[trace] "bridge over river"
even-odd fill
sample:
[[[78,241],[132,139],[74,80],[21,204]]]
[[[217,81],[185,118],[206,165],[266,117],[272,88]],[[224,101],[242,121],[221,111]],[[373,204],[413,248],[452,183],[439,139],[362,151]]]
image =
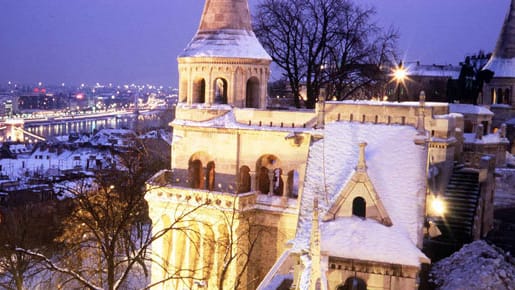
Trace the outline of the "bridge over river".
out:
[[[40,141],[50,137],[57,136],[68,135],[73,132],[80,133],[91,133],[97,130],[108,128],[122,128],[140,131],[155,128],[166,128],[168,124],[173,118],[173,111],[169,110],[150,110],[138,112],[124,111],[108,112],[78,115],[58,116],[53,116],[41,118],[13,119],[8,119],[0,122],[0,141]]]

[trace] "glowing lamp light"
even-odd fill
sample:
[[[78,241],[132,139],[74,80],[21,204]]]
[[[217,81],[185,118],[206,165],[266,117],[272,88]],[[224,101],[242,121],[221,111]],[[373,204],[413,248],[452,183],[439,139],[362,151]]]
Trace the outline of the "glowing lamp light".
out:
[[[435,197],[431,204],[431,206],[433,213],[439,216],[443,216],[446,210],[444,201],[437,197]]]
[[[401,82],[407,77],[407,69],[401,66],[395,69],[393,73],[394,79]]]

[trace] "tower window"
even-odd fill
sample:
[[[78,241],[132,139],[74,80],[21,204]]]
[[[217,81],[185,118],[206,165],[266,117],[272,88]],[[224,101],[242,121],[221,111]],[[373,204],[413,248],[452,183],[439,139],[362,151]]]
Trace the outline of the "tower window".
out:
[[[227,104],[227,89],[228,85],[226,80],[221,78],[217,78],[215,81],[215,90],[214,103],[219,104]]]
[[[260,85],[259,84],[259,80],[255,77],[251,77],[247,82],[246,90],[246,94],[245,107],[250,108],[259,108],[259,89]]]

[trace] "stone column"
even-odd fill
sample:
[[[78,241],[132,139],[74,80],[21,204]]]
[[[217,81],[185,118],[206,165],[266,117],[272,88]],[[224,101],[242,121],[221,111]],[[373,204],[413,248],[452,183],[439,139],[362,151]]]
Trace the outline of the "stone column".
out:
[[[193,80],[192,76],[191,69],[188,69],[188,73],[189,77],[187,83],[188,84],[186,89],[187,91],[187,97],[186,95],[187,100],[187,104],[190,106],[192,105],[193,101]]]
[[[282,195],[284,198],[288,198],[289,188],[288,177],[287,173],[285,176],[284,173],[281,177],[283,181],[283,191]]]
[[[275,175],[273,170],[269,170],[268,174],[269,180],[269,190],[268,195],[272,195],[274,194],[273,190],[274,192],[274,180],[273,182],[274,175]]]
[[[214,85],[215,87],[214,81],[212,77],[212,72],[210,72],[210,74],[208,78],[206,78],[205,83],[205,99],[204,101],[205,105],[210,106],[214,103]]]
[[[249,171],[250,177],[250,191],[256,191],[256,172],[254,171]]]

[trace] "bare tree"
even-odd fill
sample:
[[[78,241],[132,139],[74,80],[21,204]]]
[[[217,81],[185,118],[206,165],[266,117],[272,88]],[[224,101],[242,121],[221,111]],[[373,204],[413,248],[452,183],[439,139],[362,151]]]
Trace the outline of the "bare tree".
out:
[[[158,164],[139,143],[122,152],[115,152],[116,165],[97,171],[95,176],[64,185],[57,185],[59,191],[70,197],[71,213],[61,220],[62,232],[55,240],[62,246],[59,252],[47,253],[19,243],[14,246],[16,253],[38,259],[50,270],[60,274],[59,286],[68,285],[72,287],[84,287],[88,289],[118,289],[126,287],[132,277],[137,276],[143,279],[142,287],[146,286],[145,278],[148,274],[148,250],[153,241],[162,237],[168,230],[181,229],[180,222],[185,220],[187,216],[198,208],[180,209],[176,223],[153,235],[150,230],[150,223],[145,195],[145,181],[158,169],[153,165]]]
[[[306,94],[305,106],[313,109],[321,87],[328,87],[330,96],[339,99],[344,99],[363,86],[372,83],[377,76],[376,72],[387,60],[386,56],[391,55],[394,51],[397,34],[392,28],[385,32],[370,20],[375,13],[373,8],[365,9],[348,0],[265,0],[258,6],[253,28],[261,42],[270,54],[275,63],[283,70],[283,74],[288,78],[295,100],[295,105],[299,107],[302,87],[305,86]],[[371,71],[370,66],[377,68]]]
[[[224,239],[217,241],[220,247],[225,249],[222,256],[223,262],[220,276],[218,278],[218,289],[222,290],[226,288],[227,280],[227,274],[230,267],[235,267],[237,271],[233,284],[227,286],[234,289],[248,288],[249,284],[255,283],[259,277],[250,277],[250,281],[243,279],[256,254],[254,250],[257,244],[266,238],[267,231],[265,227],[258,224],[255,220],[254,212],[240,212],[233,208],[233,210],[228,212],[222,212],[223,218],[223,222],[228,229],[228,236]],[[242,281],[246,281],[246,285],[242,285]]]
[[[39,263],[39,259],[22,252],[16,251],[17,248],[23,248],[36,250],[43,253],[50,253],[55,246],[53,239],[58,233],[59,223],[53,218],[63,214],[59,209],[60,207],[54,202],[44,202],[46,203],[28,204],[11,208],[7,208],[0,212],[0,246],[0,288],[21,290],[26,289],[31,285],[35,285],[31,281],[45,269]]]

